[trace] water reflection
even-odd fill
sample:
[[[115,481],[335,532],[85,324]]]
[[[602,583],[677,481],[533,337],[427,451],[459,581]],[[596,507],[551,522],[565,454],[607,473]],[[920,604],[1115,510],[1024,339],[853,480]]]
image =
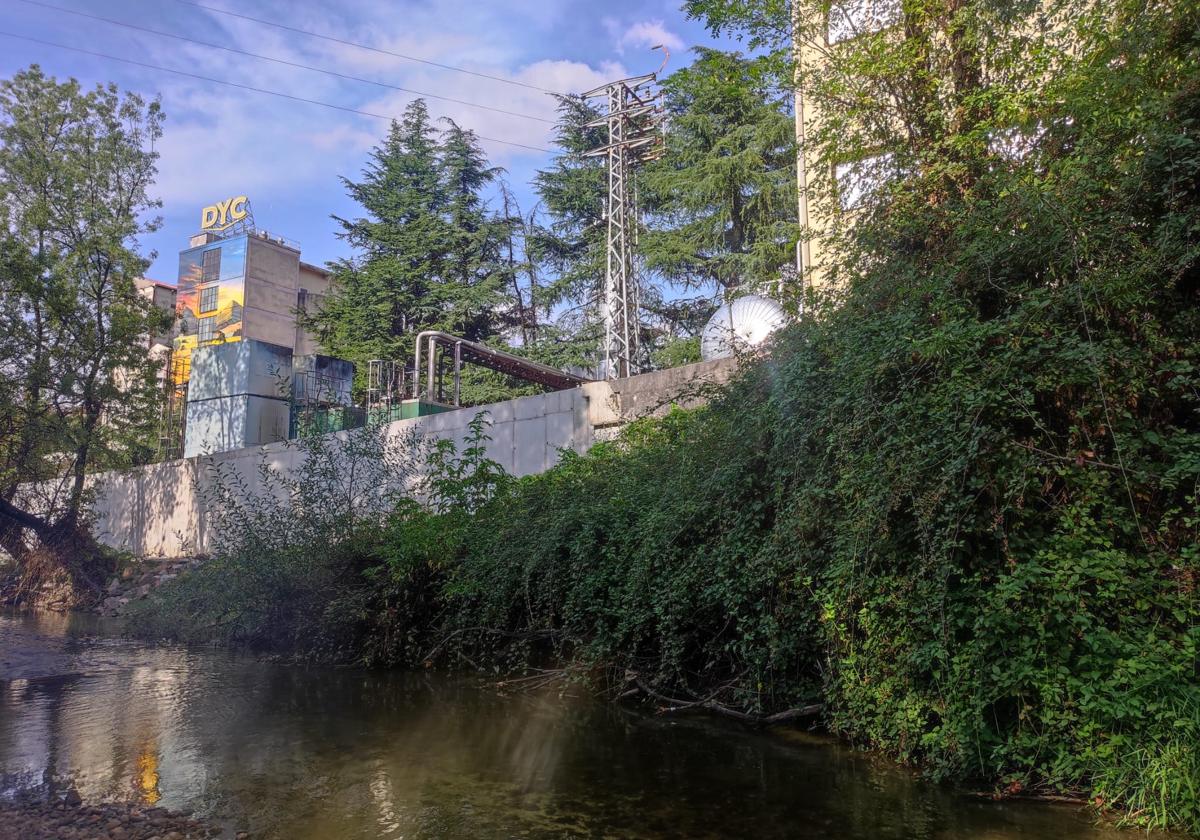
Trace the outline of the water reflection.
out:
[[[1095,829],[1085,815],[1071,809],[978,802],[921,782],[888,764],[803,735],[761,735],[699,719],[665,720],[581,698],[497,694],[470,680],[427,675],[382,674],[282,667],[217,653],[155,648],[85,634],[77,619],[0,617],[0,788],[44,790],[73,783],[85,799],[126,799],[196,812],[271,838],[679,837],[968,838],[1098,838],[1123,834]]]

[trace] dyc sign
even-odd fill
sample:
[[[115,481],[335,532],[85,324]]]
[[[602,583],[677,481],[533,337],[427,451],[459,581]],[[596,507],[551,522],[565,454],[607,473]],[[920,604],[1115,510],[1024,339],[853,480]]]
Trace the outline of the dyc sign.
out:
[[[201,231],[224,231],[248,216],[248,199],[245,195],[227,199],[214,205],[203,207]]]

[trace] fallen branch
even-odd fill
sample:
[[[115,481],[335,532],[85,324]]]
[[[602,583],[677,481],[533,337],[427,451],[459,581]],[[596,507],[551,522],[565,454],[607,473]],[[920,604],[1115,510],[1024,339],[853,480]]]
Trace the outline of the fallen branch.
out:
[[[633,681],[644,695],[669,705],[659,708],[659,714],[672,714],[699,709],[746,723],[762,726],[772,726],[817,716],[823,711],[823,704],[812,704],[783,711],[769,715],[758,715],[742,711],[717,702],[711,698],[692,700],[683,700],[665,695],[646,684],[640,676],[634,676]],[[630,696],[630,692],[626,691],[618,699]]]
[[[1035,791],[1027,791],[1023,790],[1015,792],[976,790],[966,790],[962,792],[969,797],[985,799],[993,801],[1025,800],[1083,805],[1092,801],[1083,793],[1069,794],[1039,793]]]
[[[573,674],[577,673],[576,669],[568,667],[559,669],[533,669],[535,673],[522,676],[506,678],[495,683],[496,687],[500,689],[512,689],[529,692],[536,691],[548,685],[570,679]]]

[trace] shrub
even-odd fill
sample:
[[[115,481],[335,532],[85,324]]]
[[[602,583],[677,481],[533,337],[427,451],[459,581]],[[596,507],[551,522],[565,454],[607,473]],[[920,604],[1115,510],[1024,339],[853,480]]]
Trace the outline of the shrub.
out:
[[[260,461],[255,482],[250,482],[228,462],[208,466],[207,480],[198,488],[214,539],[212,554],[199,568],[162,588],[131,615],[131,627],[137,634],[199,642],[215,642],[323,658],[344,658],[354,655],[371,590],[361,572],[378,561],[386,519],[407,495],[419,454],[419,442],[412,438],[389,439],[383,427],[371,426],[335,436],[310,436],[288,443],[289,448],[300,453],[296,470],[278,469],[265,451]]]

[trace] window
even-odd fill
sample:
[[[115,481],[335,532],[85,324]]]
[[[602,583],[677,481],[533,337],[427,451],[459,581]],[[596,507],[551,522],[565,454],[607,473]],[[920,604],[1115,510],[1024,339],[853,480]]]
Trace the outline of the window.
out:
[[[208,317],[200,318],[198,322],[198,343],[201,344],[212,341],[215,334],[215,330],[216,316],[210,316]]]
[[[1037,148],[1045,133],[1045,128],[1040,124],[1031,129],[1013,127],[993,130],[989,135],[988,142],[989,151],[993,154],[1014,163],[1022,160]]]
[[[890,152],[880,155],[853,162],[840,164],[835,167],[835,175],[840,203],[843,210],[852,210],[858,208],[870,199],[880,187],[897,175],[894,158]]]
[[[834,0],[830,7],[828,16],[827,41],[831,45],[866,34],[883,30],[899,23],[901,12],[901,0]]]
[[[202,288],[200,294],[199,313],[214,312],[218,307],[218,298],[219,286],[213,285]]]
[[[202,274],[201,283],[217,282],[220,278],[221,249],[218,247],[207,250],[203,253]]]

